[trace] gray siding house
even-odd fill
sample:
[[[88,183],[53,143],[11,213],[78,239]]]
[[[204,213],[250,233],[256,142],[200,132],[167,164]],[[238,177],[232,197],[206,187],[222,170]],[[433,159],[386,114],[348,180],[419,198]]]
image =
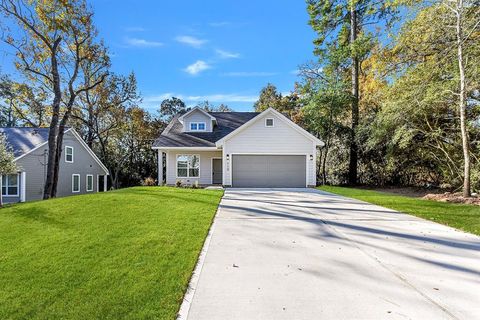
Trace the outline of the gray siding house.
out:
[[[181,116],[175,116],[153,145],[153,149],[158,150],[159,166],[159,183],[165,181],[167,185],[173,185],[180,181],[182,184],[219,185],[230,187],[257,187],[261,188],[280,187],[308,187],[316,185],[316,170],[317,148],[323,146],[323,142],[274,109],[270,108],[261,113],[251,112],[207,112],[199,108],[195,108]]]
[[[48,128],[0,128],[0,132],[6,135],[7,142],[13,151],[18,169],[18,173],[2,176],[2,195],[5,203],[22,202],[42,199],[46,175],[46,168],[48,156]],[[58,197],[102,191],[106,190],[108,170],[72,127],[65,131],[63,148],[59,171],[59,177],[57,193]]]

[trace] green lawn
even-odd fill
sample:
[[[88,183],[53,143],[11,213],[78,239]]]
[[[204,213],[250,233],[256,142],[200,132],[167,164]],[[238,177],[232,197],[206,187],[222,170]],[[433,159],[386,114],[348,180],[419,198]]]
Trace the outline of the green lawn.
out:
[[[361,189],[332,186],[323,186],[318,189],[353,198],[378,205],[395,210],[413,215],[440,223],[475,234],[480,235],[480,206],[458,204],[434,201],[420,199]]]
[[[0,319],[174,319],[198,256],[222,195],[222,191],[183,189],[163,187],[139,187],[110,192],[13,205],[0,210]]]

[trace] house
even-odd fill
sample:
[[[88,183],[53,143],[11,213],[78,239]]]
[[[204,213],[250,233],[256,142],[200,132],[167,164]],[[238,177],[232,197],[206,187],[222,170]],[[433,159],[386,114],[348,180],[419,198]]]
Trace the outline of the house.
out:
[[[316,185],[316,162],[317,148],[324,145],[322,141],[300,127],[285,116],[272,108],[268,109],[261,113],[251,112],[207,112],[199,108],[195,108],[182,115],[175,116],[153,145],[153,149],[158,150],[159,166],[159,182],[165,181],[167,185],[175,185],[179,180],[184,184],[192,184],[197,182],[201,185],[221,185],[229,187],[307,187]]]
[[[2,176],[2,195],[5,203],[20,202],[42,199],[45,181],[48,155],[48,128],[24,128],[15,127],[11,128],[0,128],[0,133],[3,133],[14,154],[18,172],[13,174]],[[72,127],[65,130],[62,155],[59,170],[59,177],[57,191],[58,197],[102,191],[106,190],[108,170]]]

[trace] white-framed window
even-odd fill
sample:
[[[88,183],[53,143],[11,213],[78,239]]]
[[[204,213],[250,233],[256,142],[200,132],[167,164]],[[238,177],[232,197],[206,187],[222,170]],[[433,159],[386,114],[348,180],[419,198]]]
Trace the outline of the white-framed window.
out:
[[[176,161],[177,167],[177,178],[194,178],[199,177],[200,165],[200,159],[199,155],[177,155]]]
[[[93,175],[87,174],[86,177],[86,191],[88,192],[92,192],[94,187],[93,186]]]
[[[72,193],[76,193],[80,192],[80,175],[78,174],[72,174]]]
[[[65,162],[69,163],[73,163],[74,161],[74,148],[70,146],[66,146],[65,149]]]
[[[190,122],[190,131],[205,131],[206,129],[206,123],[204,122]]]
[[[2,191],[2,196],[19,196],[19,174],[10,174],[6,175],[2,175],[2,188],[1,193]]]
[[[272,118],[266,118],[265,121],[265,126],[268,127],[274,127],[274,119]]]

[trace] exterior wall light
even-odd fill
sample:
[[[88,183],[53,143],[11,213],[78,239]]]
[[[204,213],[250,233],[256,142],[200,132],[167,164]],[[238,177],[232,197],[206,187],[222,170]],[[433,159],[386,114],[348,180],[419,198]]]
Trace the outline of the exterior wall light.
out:
[[[310,161],[313,161],[313,155],[311,153],[310,157]]]
[[[226,156],[226,160],[229,161],[230,157],[230,156],[228,153]]]

